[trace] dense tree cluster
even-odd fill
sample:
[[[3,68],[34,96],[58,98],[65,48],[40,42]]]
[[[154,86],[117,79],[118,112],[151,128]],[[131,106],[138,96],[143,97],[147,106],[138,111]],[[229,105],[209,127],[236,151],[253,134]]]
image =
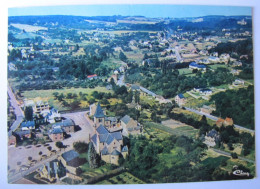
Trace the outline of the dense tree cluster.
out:
[[[254,129],[254,87],[255,86],[251,85],[246,89],[232,90],[228,90],[224,92],[218,93],[212,96],[211,99],[212,102],[215,102],[216,107],[216,111],[213,112],[213,114],[218,116],[225,117],[231,117],[234,121],[235,123],[246,127],[252,129]]]

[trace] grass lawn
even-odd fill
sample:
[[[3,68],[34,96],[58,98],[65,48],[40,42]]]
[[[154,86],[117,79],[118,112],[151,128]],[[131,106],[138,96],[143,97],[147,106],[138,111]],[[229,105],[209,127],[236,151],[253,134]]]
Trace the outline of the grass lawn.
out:
[[[118,175],[105,180],[101,181],[95,184],[99,185],[114,184],[145,184],[145,182],[136,177],[130,173],[129,172],[126,172],[122,173]]]
[[[68,108],[63,106],[59,101],[54,99],[53,93],[56,92],[60,93],[59,94],[63,93],[65,96],[69,93],[75,94],[73,93],[76,93],[79,97],[79,92],[82,92],[83,94],[87,94],[87,99],[89,99],[91,95],[94,91],[109,93],[110,92],[111,93],[113,92],[108,90],[104,87],[97,87],[95,88],[72,88],[66,89],[40,90],[25,91],[21,94],[25,97],[24,98],[30,99],[35,101],[35,102],[40,100],[44,101],[48,101],[50,105],[59,110],[66,110],[70,108]],[[81,108],[87,107],[89,105],[87,101],[85,101],[81,100],[80,103]],[[65,101],[69,102],[73,101],[72,99],[68,99]],[[115,100],[114,99],[110,100],[113,101],[115,104]]]
[[[181,68],[183,69],[178,69],[180,75],[183,75],[192,74],[192,70],[188,68]]]
[[[121,66],[122,65],[121,61],[114,58],[110,58],[108,59],[103,61],[102,64],[103,65],[109,68],[112,68],[113,70]]]
[[[211,65],[208,65],[209,68],[216,70],[218,68],[228,68],[228,66],[224,64],[215,64]]]

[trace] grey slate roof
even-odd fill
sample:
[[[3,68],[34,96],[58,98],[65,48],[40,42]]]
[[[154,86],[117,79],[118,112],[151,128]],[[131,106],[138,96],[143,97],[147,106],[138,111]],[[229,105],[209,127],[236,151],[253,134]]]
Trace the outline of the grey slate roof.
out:
[[[63,152],[62,156],[65,161],[68,162],[78,157],[79,157],[79,155],[76,151],[72,150],[69,151],[64,153]]]
[[[62,121],[64,127],[73,126],[75,125],[73,121],[74,120],[68,119],[66,119]]]
[[[117,118],[115,117],[105,117],[105,121],[117,122]]]
[[[120,152],[116,150],[115,150],[110,154],[113,155],[120,155]]]
[[[127,115],[125,115],[122,119],[121,117],[121,121],[125,123],[126,124],[132,119]]]
[[[56,134],[63,133],[64,132],[62,128],[58,127],[53,128],[50,132],[50,134]]]
[[[105,117],[102,109],[100,105],[100,103],[98,103],[95,114],[94,113],[94,117],[100,118]]]
[[[121,151],[124,152],[128,152],[128,147],[126,146],[124,146]]]
[[[118,141],[123,139],[122,136],[121,132],[114,132],[110,134],[116,139],[117,141],[118,139]]]
[[[95,130],[100,134],[107,134],[110,132],[102,125],[101,125]]]
[[[35,126],[35,122],[33,121],[25,121],[27,122],[23,122],[21,123],[21,127],[34,127]]]
[[[101,154],[104,155],[110,154],[108,152],[108,150],[106,146],[101,150]]]
[[[93,144],[97,145],[97,134],[94,134],[91,138],[91,140],[95,143]]]

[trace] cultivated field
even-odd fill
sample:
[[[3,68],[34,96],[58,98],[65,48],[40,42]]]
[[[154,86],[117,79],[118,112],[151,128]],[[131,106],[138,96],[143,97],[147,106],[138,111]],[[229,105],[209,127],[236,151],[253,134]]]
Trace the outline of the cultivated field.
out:
[[[45,27],[35,26],[24,24],[11,24],[12,26],[22,30],[25,30],[27,32],[35,32],[41,30],[47,30],[49,29]]]

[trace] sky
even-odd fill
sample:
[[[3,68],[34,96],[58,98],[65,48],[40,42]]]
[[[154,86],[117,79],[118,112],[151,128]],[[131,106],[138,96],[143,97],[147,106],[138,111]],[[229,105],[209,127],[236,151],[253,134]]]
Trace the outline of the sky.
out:
[[[174,18],[191,17],[197,17],[209,15],[222,15],[226,16],[239,15],[245,15],[250,16],[252,15],[252,11],[251,7],[231,6],[209,6],[187,5],[160,5],[155,5],[83,5],[51,6],[33,7],[11,8],[8,9],[8,16],[13,16],[36,15],[65,15],[88,16],[110,16],[114,15],[131,16],[142,16],[154,18],[157,17],[170,17]]]

